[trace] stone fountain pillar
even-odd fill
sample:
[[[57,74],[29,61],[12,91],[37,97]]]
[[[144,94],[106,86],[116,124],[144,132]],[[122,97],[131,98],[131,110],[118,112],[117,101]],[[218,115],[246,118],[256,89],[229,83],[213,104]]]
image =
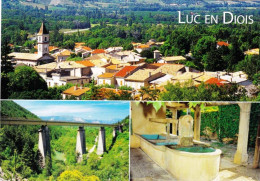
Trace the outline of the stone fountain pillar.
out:
[[[181,116],[179,120],[179,128],[178,126],[179,134],[178,138],[179,140],[179,146],[192,146],[193,144],[193,135],[194,137],[193,128],[193,120],[192,116],[188,115],[184,115],[186,116]]]
[[[198,104],[195,108],[194,119],[194,140],[200,141],[200,135],[201,119],[201,109],[199,105]]]

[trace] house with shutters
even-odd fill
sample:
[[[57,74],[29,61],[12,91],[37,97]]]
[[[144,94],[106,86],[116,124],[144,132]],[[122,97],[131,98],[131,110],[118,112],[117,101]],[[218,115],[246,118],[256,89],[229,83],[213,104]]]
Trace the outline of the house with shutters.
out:
[[[127,85],[125,83],[125,79],[131,75],[139,69],[139,67],[137,66],[126,66],[123,68],[115,74],[115,85],[118,87]]]

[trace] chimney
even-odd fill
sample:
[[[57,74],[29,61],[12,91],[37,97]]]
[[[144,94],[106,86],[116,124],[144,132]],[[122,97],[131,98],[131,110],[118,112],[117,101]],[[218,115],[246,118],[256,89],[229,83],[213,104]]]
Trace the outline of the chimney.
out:
[[[186,66],[185,65],[185,70],[186,72],[190,72],[190,68]]]
[[[149,77],[151,77],[152,73],[150,71],[149,73]]]
[[[76,92],[77,88],[77,85],[75,85],[74,89]]]

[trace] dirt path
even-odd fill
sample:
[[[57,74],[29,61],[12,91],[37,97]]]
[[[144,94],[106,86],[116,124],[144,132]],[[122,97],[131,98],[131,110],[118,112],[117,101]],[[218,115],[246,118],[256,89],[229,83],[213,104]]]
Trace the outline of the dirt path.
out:
[[[98,138],[98,135],[95,139],[95,142],[92,148],[88,151],[88,155],[90,155],[95,149]]]

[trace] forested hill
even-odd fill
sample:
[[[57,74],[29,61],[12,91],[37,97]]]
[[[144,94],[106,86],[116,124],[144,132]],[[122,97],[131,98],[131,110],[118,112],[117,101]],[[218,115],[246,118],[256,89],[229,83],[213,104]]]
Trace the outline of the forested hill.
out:
[[[1,101],[1,116],[5,116],[19,118],[26,118],[29,119],[27,118],[41,119],[39,118],[35,115],[26,109],[16,103],[12,101]]]

